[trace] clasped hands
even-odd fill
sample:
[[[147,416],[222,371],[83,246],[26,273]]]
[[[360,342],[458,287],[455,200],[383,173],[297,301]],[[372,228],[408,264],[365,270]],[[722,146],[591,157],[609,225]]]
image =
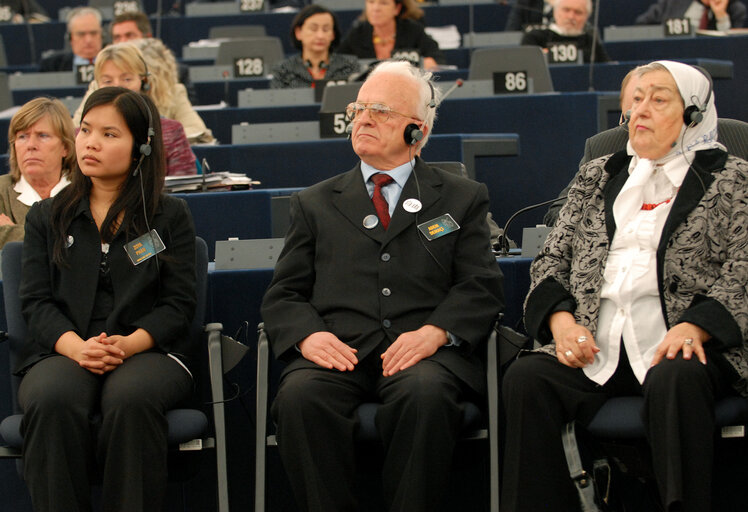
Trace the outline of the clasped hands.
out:
[[[403,333],[395,341],[381,356],[382,362],[383,376],[389,376],[414,365],[423,359],[431,356],[442,346],[447,343],[447,335],[445,330],[432,325],[425,325],[417,330]],[[342,371],[352,371],[358,362],[356,355],[357,350],[338,339],[332,332],[320,331],[309,335],[297,345],[303,356],[307,359],[322,367]]]
[[[555,312],[549,319],[549,326],[556,344],[556,356],[561,363],[571,367],[582,368],[593,363],[595,355],[600,351],[590,331],[577,323],[571,313],[565,312]],[[674,359],[678,353],[682,351],[684,359],[690,359],[695,354],[702,364],[708,364],[703,344],[710,339],[710,335],[701,328],[694,324],[686,322],[682,322],[669,329],[664,338],[655,351],[651,366],[657,365],[663,358]]]
[[[95,374],[102,375],[119,367],[128,357],[148,349],[154,345],[154,341],[151,335],[143,329],[139,328],[131,334],[126,336],[120,335],[108,335],[104,332],[98,335],[84,340],[72,331],[65,332],[55,344],[55,350],[62,355],[66,356],[75,361],[83,368]]]

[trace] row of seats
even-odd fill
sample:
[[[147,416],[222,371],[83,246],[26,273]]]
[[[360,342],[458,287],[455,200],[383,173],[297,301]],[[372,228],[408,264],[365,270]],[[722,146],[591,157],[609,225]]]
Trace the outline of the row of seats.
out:
[[[160,37],[179,57],[183,46],[195,40],[207,38],[211,27],[218,25],[252,24],[265,26],[267,34],[281,38],[286,53],[294,51],[288,38],[289,25],[294,14],[290,12],[262,12],[234,15],[212,16],[164,16],[160,21]],[[510,8],[509,3],[479,2],[469,2],[465,0],[462,4],[425,6],[426,23],[433,27],[455,25],[461,34],[472,32],[491,32],[503,30]],[[611,25],[632,25],[637,14],[644,11],[651,0],[631,0],[627,2],[601,2],[599,24],[604,27]],[[37,63],[43,50],[61,48],[64,40],[65,27],[63,22],[52,22],[31,27],[34,37]],[[20,43],[8,57],[10,66],[21,66],[32,62],[26,27],[17,25],[0,26],[0,34],[5,40]],[[360,8],[338,11],[340,25],[344,31],[350,26],[363,8],[365,2],[361,0]],[[151,14],[157,10],[146,2],[143,7]],[[153,18],[154,30],[158,25]]]

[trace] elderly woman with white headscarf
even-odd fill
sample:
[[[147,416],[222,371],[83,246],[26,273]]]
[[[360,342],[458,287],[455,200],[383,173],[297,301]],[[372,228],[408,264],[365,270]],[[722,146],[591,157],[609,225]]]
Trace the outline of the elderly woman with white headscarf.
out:
[[[635,87],[627,150],[591,161],[582,167],[557,223],[531,268],[531,288],[525,303],[525,322],[529,333],[546,345],[514,362],[505,376],[503,391],[507,420],[502,510],[528,512],[538,510],[579,510],[579,500],[568,470],[561,438],[563,425],[574,420],[587,425],[608,397],[619,395],[644,395],[644,420],[663,509],[704,512],[710,510],[715,400],[731,394],[748,395],[748,162],[729,155],[717,140],[717,113],[710,79],[700,70],[677,62],[659,61],[638,68],[634,73]]]

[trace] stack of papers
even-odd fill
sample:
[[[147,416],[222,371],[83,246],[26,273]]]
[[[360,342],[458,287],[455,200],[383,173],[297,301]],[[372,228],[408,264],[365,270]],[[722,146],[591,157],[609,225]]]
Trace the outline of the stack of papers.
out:
[[[461,36],[455,24],[439,27],[428,27],[424,30],[437,42],[440,49],[452,49],[459,48],[461,44]]]
[[[193,192],[221,190],[244,189],[251,188],[255,185],[259,185],[260,181],[253,181],[244,174],[227,172],[217,172],[204,175],[174,176],[167,176],[165,180],[165,187],[167,192],[175,193],[178,192]]]

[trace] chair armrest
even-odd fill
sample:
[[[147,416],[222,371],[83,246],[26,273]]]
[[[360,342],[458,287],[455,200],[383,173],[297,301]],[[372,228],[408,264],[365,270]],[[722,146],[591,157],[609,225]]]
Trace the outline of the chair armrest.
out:
[[[210,380],[216,444],[216,454],[218,477],[218,507],[220,511],[228,511],[228,487],[226,470],[227,466],[225,420],[223,380],[224,369],[222,349],[222,323],[210,323],[205,326],[205,330],[208,334],[208,347]]]
[[[499,486],[498,482],[499,468],[499,407],[499,366],[498,362],[497,333],[499,326],[498,321],[492,329],[487,341],[486,354],[487,402],[488,415],[490,476],[492,476],[489,511],[499,511]]]
[[[255,511],[265,511],[265,487],[267,422],[269,386],[270,347],[264,327],[264,323],[259,323],[258,328],[256,390],[256,446],[255,457],[256,461],[255,478]]]

